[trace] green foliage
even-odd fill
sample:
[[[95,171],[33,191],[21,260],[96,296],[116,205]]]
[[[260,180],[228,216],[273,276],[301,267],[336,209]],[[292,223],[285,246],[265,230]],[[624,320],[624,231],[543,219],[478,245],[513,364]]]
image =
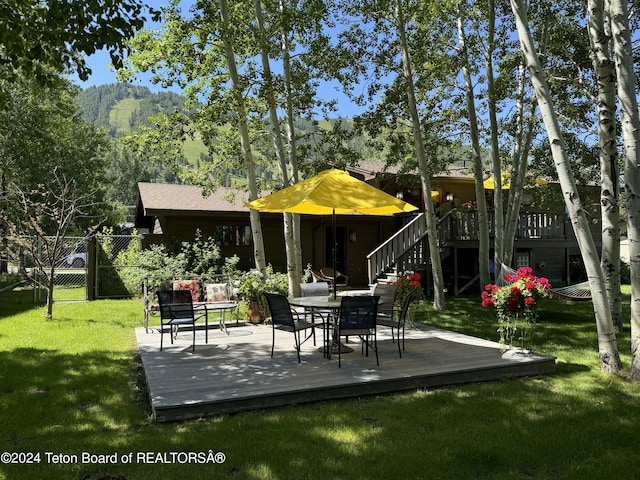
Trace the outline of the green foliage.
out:
[[[10,287],[19,283],[26,279],[23,274],[15,273],[0,273],[0,291],[6,288]]]
[[[42,84],[55,81],[57,75],[68,69],[75,69],[81,79],[86,80],[91,72],[85,61],[85,54],[90,55],[103,47],[107,47],[111,55],[112,62],[117,66],[121,65],[120,53],[125,41],[144,25],[146,19],[142,14],[144,4],[139,0],[79,0],[57,1],[21,0],[3,0],[0,4],[0,18],[2,18],[2,29],[0,33],[0,65],[9,65],[9,70],[4,72],[6,78],[14,79],[17,71],[22,71]]]
[[[149,291],[154,291],[165,288],[175,279],[193,277],[204,277],[214,275],[220,272],[220,257],[219,248],[211,237],[205,239],[198,229],[194,243],[183,242],[177,252],[170,252],[165,245],[152,245],[146,249],[141,249],[140,242],[133,240],[129,243],[129,247],[119,253],[114,263],[120,271],[120,276],[126,288],[131,295],[140,296],[144,278],[148,278]]]
[[[212,275],[220,272],[220,249],[213,237],[204,238],[198,228],[195,233],[195,237],[194,242],[182,242],[181,249],[178,258],[181,264],[185,265],[186,272],[193,273],[197,275]]]
[[[30,78],[20,77],[10,84],[0,79],[0,87],[6,94],[6,101],[0,111],[0,129],[3,133],[3,140],[0,145],[0,169],[4,183],[3,187],[13,184],[24,192],[41,189],[41,185],[48,189],[52,188],[51,175],[55,168],[58,175],[73,180],[78,195],[92,198],[86,202],[82,214],[76,218],[71,227],[71,233],[81,235],[99,219],[107,216],[104,200],[105,173],[108,159],[102,154],[107,150],[109,143],[108,137],[89,124],[81,121],[75,115],[77,107],[73,100],[75,90],[67,83],[51,87],[42,87]],[[4,205],[6,198],[0,198],[0,205],[5,212],[11,212],[15,204]],[[44,228],[49,228],[44,220],[40,219]],[[50,229],[44,233],[53,233]]]
[[[275,293],[284,295],[288,295],[288,277],[286,273],[274,272],[273,267],[269,264],[264,275],[259,271],[255,269],[247,271],[242,271],[237,269],[239,258],[236,256],[225,259],[224,273],[230,280],[231,285],[234,294],[239,294],[246,306],[250,300],[257,300],[260,306],[261,312],[265,313],[269,310],[263,293]]]

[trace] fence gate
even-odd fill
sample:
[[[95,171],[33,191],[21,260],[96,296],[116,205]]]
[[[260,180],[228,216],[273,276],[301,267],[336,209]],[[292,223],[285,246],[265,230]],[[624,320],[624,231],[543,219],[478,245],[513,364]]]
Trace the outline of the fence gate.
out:
[[[125,235],[103,235],[95,237],[95,275],[89,275],[93,282],[95,295],[94,298],[123,298],[131,296],[121,279],[122,275],[126,273],[123,269],[131,267],[118,267],[116,260],[119,254],[129,248],[131,242],[140,242],[140,237]]]

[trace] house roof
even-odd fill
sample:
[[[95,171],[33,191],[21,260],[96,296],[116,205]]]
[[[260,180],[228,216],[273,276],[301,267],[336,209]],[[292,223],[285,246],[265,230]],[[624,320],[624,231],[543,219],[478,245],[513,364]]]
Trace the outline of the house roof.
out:
[[[249,212],[248,208],[244,206],[248,199],[248,193],[240,190],[226,187],[220,187],[207,197],[203,197],[201,187],[185,185],[139,182],[138,186],[139,196],[139,214],[146,216],[157,215],[165,211],[180,212]]]

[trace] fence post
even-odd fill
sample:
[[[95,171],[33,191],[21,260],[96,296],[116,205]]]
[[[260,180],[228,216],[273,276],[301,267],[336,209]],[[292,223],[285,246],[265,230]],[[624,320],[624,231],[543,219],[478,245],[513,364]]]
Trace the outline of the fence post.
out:
[[[97,251],[98,246],[95,235],[88,240],[86,249],[87,255],[85,268],[87,269],[86,273],[87,277],[86,284],[86,298],[91,301],[96,299],[97,281],[96,268],[98,256]]]

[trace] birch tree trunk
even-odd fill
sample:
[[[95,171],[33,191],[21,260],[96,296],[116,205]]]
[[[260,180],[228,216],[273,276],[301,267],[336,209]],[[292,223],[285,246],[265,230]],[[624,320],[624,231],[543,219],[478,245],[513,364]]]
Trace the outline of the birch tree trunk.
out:
[[[526,79],[524,66],[520,66],[519,72],[517,110],[517,129],[512,157],[512,168],[510,180],[511,186],[509,193],[505,225],[504,248],[504,264],[511,266],[514,252],[515,240],[524,191],[524,181],[527,168],[529,152],[533,133],[535,108],[535,103],[531,103],[529,112],[525,115],[524,87]]]
[[[226,0],[219,0],[220,11],[222,23],[222,32],[224,48],[224,53],[232,84],[236,110],[238,117],[238,126],[246,173],[248,183],[249,201],[259,198],[255,173],[255,168],[245,105],[239,78],[232,41],[229,35],[229,21],[228,5]],[[260,217],[260,213],[250,208],[250,218],[254,251],[255,266],[264,276],[266,272],[266,263]]]
[[[286,154],[278,115],[272,75],[267,48],[261,0],[253,0],[257,27],[257,34],[260,46],[260,53],[263,71],[263,80],[265,84],[264,93],[267,102],[274,146],[282,188],[288,187],[290,185],[288,176]],[[283,225],[289,289],[289,295],[293,297],[299,296],[300,292],[301,270],[297,262],[295,251],[293,229],[293,214],[286,211],[283,215]]]
[[[598,90],[598,142],[601,172],[601,201],[602,239],[601,267],[604,275],[613,323],[616,332],[622,332],[622,297],[620,287],[620,264],[619,191],[618,187],[619,177],[617,145],[615,101],[616,103],[616,88],[615,65],[611,58],[611,37],[605,26],[604,0],[588,0],[588,30],[591,49],[592,61],[596,75]]]
[[[504,261],[504,216],[503,195],[501,186],[502,180],[502,168],[499,150],[498,137],[498,130],[496,97],[496,93],[493,69],[493,56],[495,40],[495,9],[494,0],[489,0],[488,3],[488,32],[486,56],[485,60],[487,81],[489,117],[490,121],[491,141],[491,152],[494,175],[494,250],[494,267],[497,274],[499,267]]]
[[[592,294],[599,347],[599,357],[602,370],[607,373],[616,373],[622,368],[607,297],[604,279],[600,265],[598,255],[580,199],[578,195],[564,140],[544,75],[529,28],[525,4],[525,0],[510,0],[516,23],[522,50],[526,60],[542,118],[546,127],[553,158],[559,178],[563,195],[586,269]]]
[[[430,172],[427,164],[420,119],[415,98],[415,90],[411,65],[406,36],[404,18],[401,2],[403,0],[396,0],[395,4],[397,27],[402,59],[404,81],[406,86],[407,100],[413,128],[415,146],[419,167],[423,193],[425,200],[426,218],[434,291],[433,307],[437,310],[443,310],[445,306],[444,285],[437,233],[435,212],[431,198]]]
[[[293,100],[293,91],[291,63],[290,55],[291,47],[288,33],[289,31],[285,22],[281,22],[281,43],[285,96],[285,126],[288,160],[290,184],[296,184],[299,180],[298,168],[297,147],[295,132]],[[292,217],[294,256],[296,257],[296,263],[298,270],[298,274],[301,282],[303,270],[300,227],[300,215],[294,213]],[[284,4],[284,0],[280,0],[279,6],[281,18],[289,18]],[[295,296],[299,296],[299,291],[297,291]]]
[[[627,231],[629,243],[631,282],[631,317],[630,321],[632,362],[631,367],[631,379],[640,380],[640,152],[638,145],[640,138],[640,124],[634,78],[632,46],[629,28],[628,15],[626,0],[611,0],[610,7],[610,14],[614,49],[615,53],[618,88],[618,98],[621,110],[625,160],[624,167],[624,174],[627,197]]]
[[[465,86],[467,111],[470,127],[470,133],[472,152],[472,158],[474,167],[475,193],[477,202],[479,250],[479,263],[480,285],[484,286],[491,281],[489,269],[489,224],[484,186],[483,169],[482,165],[478,123],[477,121],[473,87],[469,67],[469,61],[464,30],[461,15],[458,10],[458,30],[459,48],[462,54],[463,64],[462,70]],[[498,180],[495,186],[496,190],[501,191],[501,182]]]

